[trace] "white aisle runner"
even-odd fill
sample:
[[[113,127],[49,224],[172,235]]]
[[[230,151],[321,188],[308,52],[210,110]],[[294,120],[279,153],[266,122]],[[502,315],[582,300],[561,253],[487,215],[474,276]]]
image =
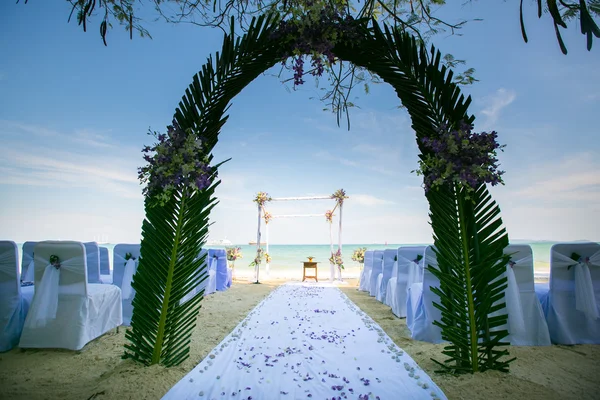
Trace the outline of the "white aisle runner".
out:
[[[242,400],[311,399],[357,399],[361,400],[434,399],[446,399],[445,395],[417,365],[411,357],[398,348],[376,323],[356,306],[338,288],[319,285],[286,284],[276,289],[265,299],[198,365],[171,389],[163,398],[171,400],[192,399],[238,399]]]

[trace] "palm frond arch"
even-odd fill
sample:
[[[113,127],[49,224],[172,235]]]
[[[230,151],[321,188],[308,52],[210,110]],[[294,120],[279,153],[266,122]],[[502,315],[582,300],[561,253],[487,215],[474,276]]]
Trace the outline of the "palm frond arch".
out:
[[[450,342],[443,352],[448,357],[441,365],[447,370],[467,372],[489,369],[507,370],[509,361],[500,360],[509,353],[498,349],[508,332],[499,328],[507,322],[507,315],[489,316],[502,308],[506,281],[502,276],[507,259],[503,254],[508,238],[501,221],[497,204],[492,200],[485,185],[480,186],[470,201],[461,186],[446,186],[427,193],[438,268],[428,267],[440,280],[440,288],[435,291],[442,299],[436,306],[442,310],[442,321],[435,321],[442,329],[442,337]],[[203,293],[198,293],[182,304],[182,299],[199,283],[206,279],[206,270],[199,270],[202,260],[194,258],[204,244],[208,227],[208,215],[215,204],[214,191],[217,182],[207,189],[196,193],[180,193],[160,212],[147,209],[143,229],[141,260],[132,286],[136,291],[132,329],[127,331],[126,356],[148,364],[178,365],[186,358],[190,340]],[[441,124],[453,126],[461,121],[472,123],[475,118],[467,112],[471,99],[463,97],[458,86],[452,82],[452,72],[441,64],[441,54],[432,46],[429,52],[407,33],[367,20],[355,20],[355,37],[350,41],[337,41],[332,52],[339,58],[370,70],[392,86],[410,115],[417,138],[435,137]],[[209,154],[218,142],[219,132],[228,119],[226,112],[232,99],[262,73],[281,61],[282,42],[275,39],[280,25],[276,17],[266,15],[253,20],[245,36],[225,35],[221,51],[210,57],[186,90],[174,117],[181,128],[192,132],[205,141]],[[417,139],[422,158],[427,151]],[[160,229],[169,231],[169,235],[159,234]],[[183,240],[182,233],[191,236]],[[158,255],[159,261],[150,260]]]

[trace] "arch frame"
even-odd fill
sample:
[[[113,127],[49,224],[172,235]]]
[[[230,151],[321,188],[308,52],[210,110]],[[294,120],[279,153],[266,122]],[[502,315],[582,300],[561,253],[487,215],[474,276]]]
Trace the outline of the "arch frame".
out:
[[[440,297],[441,321],[434,321],[442,330],[442,337],[451,343],[441,352],[448,358],[439,364],[445,369],[457,372],[472,372],[489,369],[507,371],[509,361],[501,360],[509,351],[497,349],[509,332],[501,327],[507,322],[507,315],[489,316],[502,308],[506,283],[503,271],[509,259],[501,253],[508,244],[508,236],[500,218],[500,209],[490,195],[485,184],[480,184],[474,193],[458,183],[447,183],[426,193],[430,208],[430,216],[439,268],[428,266],[440,281],[440,287],[432,290]],[[209,188],[193,192],[187,188],[177,189],[172,199],[163,206],[153,208],[146,200],[146,218],[142,227],[142,259],[132,285],[136,291],[132,328],[125,336],[129,341],[124,356],[148,364],[177,365],[187,357],[186,348],[204,292],[199,292],[183,305],[179,302],[206,278],[206,269],[200,267],[202,260],[191,259],[190,254],[197,254],[204,243],[210,211],[215,204],[214,189],[220,183],[216,180]],[[347,20],[331,51],[338,58],[368,69],[392,86],[411,117],[422,159],[433,152],[422,144],[422,138],[436,138],[440,126],[457,126],[462,123],[472,124],[476,117],[467,113],[471,98],[461,94],[458,86],[452,82],[453,72],[441,64],[441,53],[432,46],[429,52],[413,37],[397,28],[381,27],[375,20]],[[210,57],[187,89],[173,117],[188,134],[194,134],[205,143],[209,162],[213,157],[211,152],[217,143],[219,132],[228,119],[226,113],[232,99],[262,73],[293,54],[295,43],[281,27],[285,25],[274,16],[264,15],[253,20],[246,34],[236,38],[233,31],[224,37],[221,51]],[[174,233],[161,243],[157,238],[156,229],[166,217]],[[182,238],[181,233],[192,224],[203,234],[189,233],[193,238]],[[318,39],[304,50],[305,55],[319,45]],[[162,263],[151,261],[153,256],[162,256]]]

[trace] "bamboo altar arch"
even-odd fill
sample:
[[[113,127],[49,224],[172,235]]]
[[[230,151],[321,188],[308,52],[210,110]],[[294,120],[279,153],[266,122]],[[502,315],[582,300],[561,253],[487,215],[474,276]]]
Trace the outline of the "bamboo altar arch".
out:
[[[258,221],[256,245],[257,247],[255,260],[251,263],[255,268],[255,283],[260,283],[259,276],[260,266],[264,257],[267,275],[269,273],[271,258],[269,254],[269,238],[268,229],[270,220],[276,218],[325,217],[329,225],[330,241],[330,281],[336,280],[335,273],[336,265],[338,274],[337,279],[342,281],[341,270],[343,269],[342,250],[342,211],[343,201],[348,197],[343,189],[339,189],[331,195],[327,196],[289,197],[272,198],[265,192],[259,192],[253,201],[257,203]],[[323,199],[333,199],[336,203],[333,209],[325,211],[325,214],[289,214],[273,215],[265,209],[266,202],[276,201],[325,200]],[[338,248],[334,253],[333,230],[332,228],[334,212],[339,208]],[[261,247],[261,221],[263,218],[265,222],[265,252]]]

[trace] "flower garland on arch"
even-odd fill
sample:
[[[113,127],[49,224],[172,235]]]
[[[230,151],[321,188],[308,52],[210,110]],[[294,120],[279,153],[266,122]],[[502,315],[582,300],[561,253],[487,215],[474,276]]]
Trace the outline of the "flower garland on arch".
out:
[[[343,203],[345,199],[349,198],[346,194],[345,190],[343,189],[339,189],[333,193],[330,197],[332,199],[336,200],[336,209],[339,204],[340,207]]]
[[[334,214],[334,211],[332,210],[327,210],[325,214],[326,221],[330,223],[332,223]]]
[[[458,128],[453,129],[445,124],[439,128],[437,138],[424,137],[419,140],[428,152],[421,156],[418,169],[411,171],[424,176],[423,186],[426,193],[444,184],[453,182],[461,184],[471,194],[483,183],[489,183],[493,186],[504,183],[502,177],[504,171],[499,170],[497,151],[502,151],[506,145],[500,145],[497,141],[498,134],[494,131],[490,132],[472,133],[473,125],[460,121]]]
[[[345,269],[343,264],[343,260],[341,250],[339,249],[338,248],[337,252],[333,253],[329,259],[330,263],[335,265],[339,268],[341,269]]]
[[[265,222],[265,224],[268,224],[273,217],[271,213],[263,209],[263,218]]]
[[[254,200],[253,201],[259,205],[259,206],[264,207],[265,203],[271,201],[272,199],[267,192],[258,192]]]

